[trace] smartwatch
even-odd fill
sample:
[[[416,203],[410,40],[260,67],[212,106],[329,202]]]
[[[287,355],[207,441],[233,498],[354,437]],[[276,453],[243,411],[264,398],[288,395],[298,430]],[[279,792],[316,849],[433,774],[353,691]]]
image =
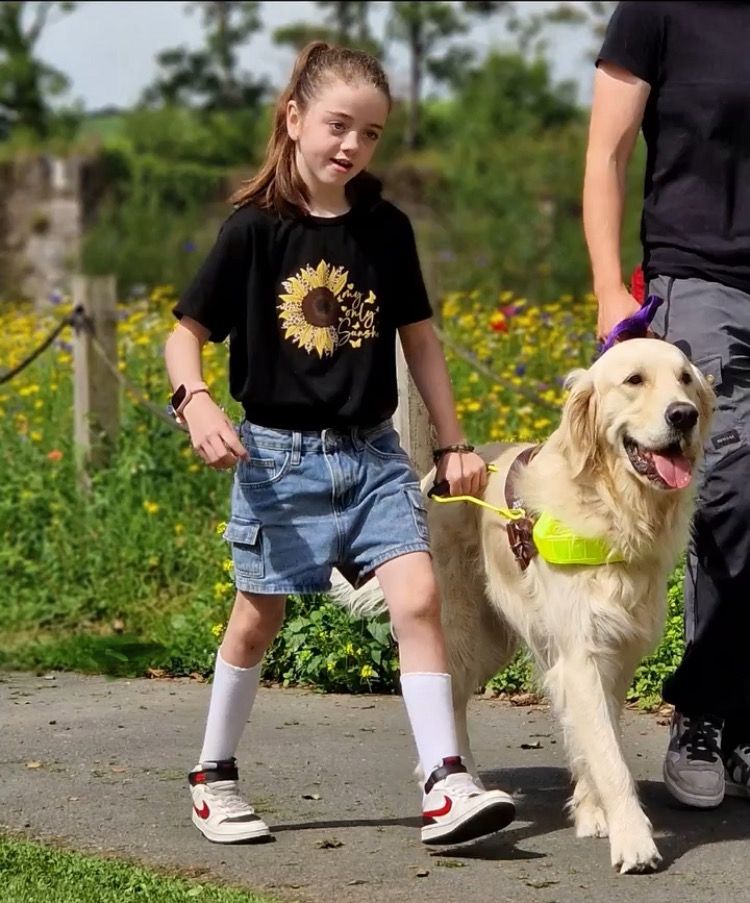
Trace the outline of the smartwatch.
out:
[[[177,420],[181,423],[184,410],[194,395],[203,392],[210,392],[208,385],[204,382],[200,382],[189,386],[185,384],[181,384],[175,391],[171,398],[170,404]]]

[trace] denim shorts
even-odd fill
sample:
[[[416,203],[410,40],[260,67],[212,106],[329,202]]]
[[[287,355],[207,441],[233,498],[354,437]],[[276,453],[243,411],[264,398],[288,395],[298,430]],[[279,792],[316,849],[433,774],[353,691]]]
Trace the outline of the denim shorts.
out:
[[[409,552],[430,552],[425,502],[415,473],[390,420],[371,428],[306,432],[271,429],[243,421],[238,432],[250,459],[237,463],[232,490],[231,516],[223,536],[231,545],[237,590],[261,594],[300,594],[329,590],[332,569],[336,567],[355,588],[365,582],[380,564]]]

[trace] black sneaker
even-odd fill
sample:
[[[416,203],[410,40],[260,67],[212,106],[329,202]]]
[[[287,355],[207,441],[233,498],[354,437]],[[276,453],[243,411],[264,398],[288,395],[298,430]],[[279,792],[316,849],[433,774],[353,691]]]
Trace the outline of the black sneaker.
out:
[[[750,745],[742,744],[735,747],[725,760],[725,786],[727,795],[735,797],[750,798]]]
[[[700,808],[714,808],[722,802],[725,792],[725,770],[721,755],[722,719],[709,715],[687,717],[675,711],[672,718],[669,744],[663,766],[663,777],[666,786],[674,798],[685,805]]]

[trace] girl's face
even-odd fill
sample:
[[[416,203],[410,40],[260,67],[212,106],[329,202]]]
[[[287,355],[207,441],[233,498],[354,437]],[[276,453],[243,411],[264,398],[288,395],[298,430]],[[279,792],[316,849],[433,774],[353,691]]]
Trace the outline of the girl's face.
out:
[[[289,135],[296,145],[296,161],[299,171],[313,198],[343,198],[346,184],[368,166],[386,122],[389,110],[388,100],[378,88],[367,84],[349,84],[336,80],[323,87],[302,114],[294,100],[289,102],[287,113],[287,127]]]

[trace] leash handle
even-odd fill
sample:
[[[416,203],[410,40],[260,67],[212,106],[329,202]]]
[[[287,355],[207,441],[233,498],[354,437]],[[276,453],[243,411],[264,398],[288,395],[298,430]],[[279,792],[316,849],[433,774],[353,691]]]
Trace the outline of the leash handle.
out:
[[[618,342],[630,338],[641,338],[647,335],[649,325],[651,324],[658,308],[665,300],[659,295],[650,295],[640,309],[634,314],[617,323],[603,342],[598,346],[597,357],[601,355]]]
[[[441,503],[448,503],[465,501],[483,507],[496,513],[508,520],[515,521],[526,517],[526,513],[523,509],[517,508],[511,509],[494,506],[480,499],[470,496],[450,496],[449,493],[450,486],[447,480],[443,480],[438,483],[435,483],[427,493],[428,497],[434,501]],[[497,468],[493,465],[488,465],[488,472],[497,472]]]

